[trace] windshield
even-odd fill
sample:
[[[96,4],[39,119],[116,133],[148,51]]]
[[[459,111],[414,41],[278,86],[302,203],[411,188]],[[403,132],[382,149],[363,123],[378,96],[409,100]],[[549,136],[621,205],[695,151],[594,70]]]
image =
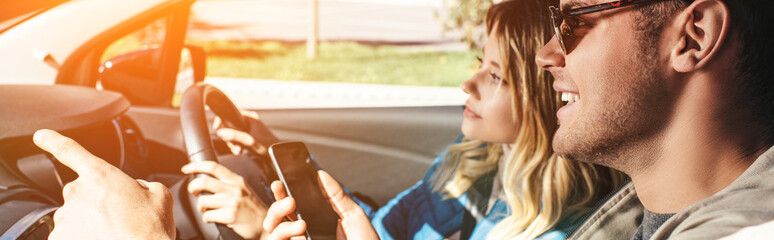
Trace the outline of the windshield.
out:
[[[67,1],[68,0],[38,0],[34,1],[24,0],[4,0],[1,8],[0,9],[0,32],[3,32],[20,23],[32,16]]]

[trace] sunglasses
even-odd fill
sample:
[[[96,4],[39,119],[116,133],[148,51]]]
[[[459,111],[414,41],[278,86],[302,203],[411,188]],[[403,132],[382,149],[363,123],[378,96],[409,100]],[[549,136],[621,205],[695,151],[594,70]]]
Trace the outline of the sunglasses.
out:
[[[577,27],[579,22],[577,17],[583,15],[602,11],[636,5],[649,2],[661,1],[663,0],[622,0],[618,1],[610,2],[600,4],[569,9],[562,11],[558,8],[554,6],[548,6],[551,13],[551,18],[554,29],[554,33],[565,55],[567,54],[567,45],[573,43],[571,41],[576,37],[573,32],[573,28]]]

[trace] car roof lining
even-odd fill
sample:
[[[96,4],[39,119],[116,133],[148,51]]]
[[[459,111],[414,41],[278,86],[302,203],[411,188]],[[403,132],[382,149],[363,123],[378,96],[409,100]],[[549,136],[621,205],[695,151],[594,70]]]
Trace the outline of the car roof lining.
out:
[[[0,33],[5,31],[20,23],[25,21],[30,18],[68,1],[69,0],[38,0],[34,1],[24,0],[3,0],[3,8],[0,8]]]

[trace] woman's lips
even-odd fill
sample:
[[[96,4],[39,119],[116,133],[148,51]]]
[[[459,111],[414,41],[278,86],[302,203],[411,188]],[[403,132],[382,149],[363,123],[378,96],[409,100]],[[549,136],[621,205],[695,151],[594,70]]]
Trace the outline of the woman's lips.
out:
[[[464,111],[464,116],[469,119],[479,119],[482,117],[473,111],[471,109],[468,105],[466,105]]]

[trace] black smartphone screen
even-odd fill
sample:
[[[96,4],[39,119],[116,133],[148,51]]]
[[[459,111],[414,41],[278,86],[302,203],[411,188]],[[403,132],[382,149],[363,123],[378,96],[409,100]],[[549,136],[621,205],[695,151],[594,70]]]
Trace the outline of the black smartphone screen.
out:
[[[294,198],[296,202],[296,212],[299,219],[303,219],[307,225],[307,237],[315,240],[320,239],[335,239],[338,216],[334,210],[325,194],[318,177],[316,164],[312,161],[305,143],[300,142],[285,142],[272,145],[268,150],[273,161],[276,172],[286,188],[288,195]]]

